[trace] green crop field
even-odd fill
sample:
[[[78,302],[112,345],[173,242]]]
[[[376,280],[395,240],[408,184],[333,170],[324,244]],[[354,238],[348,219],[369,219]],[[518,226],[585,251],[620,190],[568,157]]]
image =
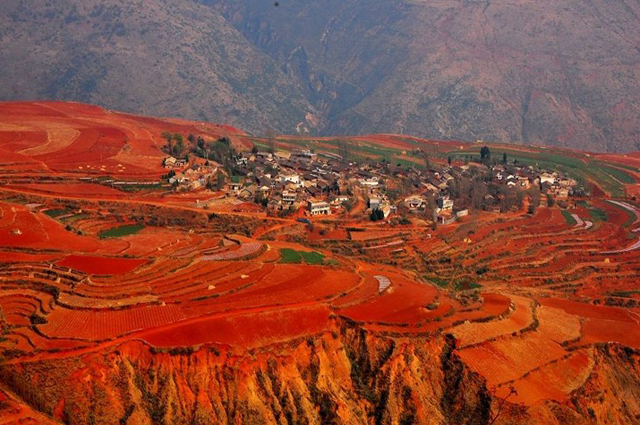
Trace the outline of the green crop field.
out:
[[[637,182],[631,175],[620,169],[608,166],[601,163],[597,163],[596,165],[599,169],[608,174],[617,180],[625,184],[633,184]]]
[[[282,263],[289,263],[298,264],[304,262],[311,265],[321,265],[325,264],[324,255],[315,251],[310,252],[300,251],[295,250],[287,248],[280,249]]]
[[[570,212],[566,210],[562,210],[562,213],[568,225],[573,226],[577,224],[576,220],[575,219],[571,214]]]
[[[593,221],[608,221],[608,217],[605,211],[599,208],[595,207],[587,202],[582,200],[575,203],[587,209]]]
[[[301,251],[300,254],[307,264],[320,265],[324,263],[324,257],[323,255],[319,253],[314,251],[312,252],[307,252]]]
[[[70,214],[72,210],[66,209],[51,209],[43,212],[48,216],[52,218],[55,218],[64,215]]]
[[[60,220],[64,223],[70,224],[75,222],[81,219],[84,219],[90,217],[90,215],[85,213],[80,213],[82,214],[77,214],[63,218]]]
[[[591,218],[595,221],[608,221],[608,217],[605,211],[601,209],[593,207],[588,209],[591,216]]]
[[[284,263],[299,263],[302,261],[302,257],[300,254],[300,252],[292,249],[286,248],[284,248],[280,250],[281,258],[281,262]]]
[[[127,236],[139,233],[146,226],[140,225],[128,225],[107,229],[99,232],[98,236],[102,239],[120,237]]]
[[[433,283],[442,288],[446,288],[447,287],[449,283],[447,280],[437,277],[429,277],[426,279],[430,281]]]

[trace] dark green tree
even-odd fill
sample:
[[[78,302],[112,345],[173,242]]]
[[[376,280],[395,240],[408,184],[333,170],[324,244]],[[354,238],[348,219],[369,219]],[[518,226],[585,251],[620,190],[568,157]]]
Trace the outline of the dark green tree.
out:
[[[490,159],[491,155],[490,150],[488,146],[483,146],[480,151],[481,159],[483,161],[487,161]]]

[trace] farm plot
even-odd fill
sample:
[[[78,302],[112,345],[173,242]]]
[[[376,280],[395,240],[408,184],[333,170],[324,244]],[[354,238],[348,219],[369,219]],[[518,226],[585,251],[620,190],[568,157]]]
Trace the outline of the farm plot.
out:
[[[350,272],[333,270],[329,268],[310,266],[276,264],[270,272],[254,284],[243,289],[217,298],[183,306],[185,313],[192,315],[225,311],[241,310],[249,307],[284,306],[303,303],[329,301],[341,293],[346,292],[355,287],[358,282],[358,276]]]
[[[509,310],[511,303],[511,301],[509,297],[500,294],[488,293],[483,293],[482,295],[483,301],[482,310],[491,316],[496,316],[506,314]]]
[[[308,252],[306,251],[299,251],[287,248],[280,249],[281,258],[281,262],[284,263],[298,264],[304,262],[307,264],[316,265],[322,265],[324,262],[324,255],[315,251]]]
[[[70,339],[52,339],[46,338],[36,332],[30,327],[24,327],[13,330],[12,333],[29,341],[30,345],[40,350],[72,350],[90,345],[90,342],[86,341],[81,341]]]
[[[578,344],[589,344],[601,342],[618,342],[633,348],[640,348],[640,326],[637,322],[625,322],[607,319],[599,319],[589,318],[584,320],[582,327],[582,337]],[[638,320],[640,318],[640,313],[636,312]]]
[[[192,320],[169,327],[143,333],[140,338],[157,347],[190,346],[207,343],[229,344],[235,347],[257,347],[319,333],[326,329],[330,312],[326,306],[319,305],[299,308],[240,312],[233,314],[223,314]]]
[[[44,122],[40,124],[46,129],[46,141],[39,145],[28,148],[19,153],[32,156],[42,155],[52,153],[70,146],[80,134],[80,131],[66,124],[56,125],[52,122]],[[33,126],[39,124],[32,121],[28,123]]]
[[[202,276],[202,280],[195,278],[193,283],[183,284],[174,286],[171,290],[163,290],[154,284],[154,292],[160,294],[160,299],[166,302],[197,302],[222,296],[227,294],[245,289],[259,282],[272,271],[273,265],[248,264],[238,263],[237,267],[230,265],[221,270],[222,274],[216,273],[210,276],[209,274]]]
[[[640,223],[640,208],[636,207],[636,206],[626,202],[617,201],[611,200],[606,201],[621,208],[622,208],[628,212],[628,216],[627,220],[623,223],[623,227],[632,226],[636,227],[634,226]]]
[[[379,323],[393,325],[403,324],[408,325],[415,325],[420,322],[438,317],[445,313],[450,307],[447,303],[440,303],[436,310],[427,310],[427,306],[433,303],[437,295],[437,290],[431,286],[414,282],[399,274],[389,274],[388,278],[394,282],[391,290],[384,291],[381,295],[356,305],[341,309],[341,314],[359,322],[370,323]]]
[[[574,340],[580,337],[581,331],[581,326],[579,317],[567,313],[562,309],[544,306],[540,306],[537,310],[537,316],[539,320],[539,325],[536,331],[537,332],[547,338],[558,343]]]
[[[373,277],[378,281],[378,292],[381,293],[385,290],[391,286],[391,282],[389,278],[385,276],[381,275],[377,275]]]
[[[35,254],[20,252],[4,251],[0,251],[0,263],[23,263],[28,262],[32,263],[37,262],[46,262],[50,261],[55,260],[60,257],[60,254]]]
[[[111,188],[100,184],[76,183],[70,183],[66,182],[61,184],[49,183],[36,183],[24,184],[12,186],[27,191],[48,193],[71,196],[81,196],[87,198],[102,196],[114,197],[116,198],[123,197],[123,192]]]
[[[595,305],[557,298],[538,298],[539,303],[544,306],[554,307],[563,310],[569,314],[586,318],[609,320],[614,320],[622,322],[637,323],[637,309],[628,309],[617,307]]]
[[[56,263],[59,267],[68,267],[88,274],[107,275],[120,275],[129,273],[141,265],[148,261],[144,259],[123,258],[113,257],[106,257],[75,255],[70,255],[61,260]]]
[[[137,234],[146,227],[143,225],[126,225],[124,226],[115,227],[103,230],[98,233],[99,238],[103,239],[112,238],[122,237]]]
[[[58,298],[58,304],[64,307],[76,309],[102,309],[102,310],[118,308],[130,307],[144,304],[159,303],[157,297],[153,295],[139,295],[114,298],[91,298],[84,296],[75,295],[66,293],[61,293]]]
[[[51,209],[43,211],[45,215],[46,215],[52,218],[55,218],[69,214],[72,212],[70,209],[65,208],[63,209]]]
[[[520,331],[530,326],[533,322],[533,311],[532,300],[524,297],[510,296],[514,309],[511,315],[504,319],[482,323],[474,323],[468,322],[452,328],[450,332],[456,339],[459,347],[465,347],[494,339]]]
[[[562,213],[568,225],[573,227],[574,226],[578,225],[578,223],[576,219],[575,218],[574,214],[572,214],[568,211],[566,210],[562,210]]]
[[[486,378],[489,388],[520,378],[526,373],[552,361],[561,358],[568,353],[558,344],[534,333],[529,333],[522,336],[509,338],[498,339],[494,341],[486,342],[458,351],[460,358],[474,370]]]
[[[113,311],[83,311],[58,308],[47,316],[48,323],[38,327],[42,333],[52,338],[60,338],[96,341],[111,339],[135,331],[164,325],[184,319],[184,315],[178,307],[170,305],[164,306],[149,306]]]
[[[91,238],[82,237],[68,231],[58,222],[43,214],[32,213],[23,206],[14,204],[0,203],[0,245],[7,247],[17,247],[39,249],[49,249],[88,252],[96,251],[99,247],[99,243]]]
[[[187,262],[175,260],[158,260],[152,265],[146,267],[138,272],[116,278],[93,277],[84,281],[75,288],[75,292],[83,297],[110,300],[115,305],[122,300],[136,298],[142,302],[150,302],[157,299],[164,301],[174,300],[178,301],[187,300],[188,294],[200,290],[206,290],[207,286],[219,278],[238,271],[238,267],[227,263]]]
[[[594,363],[591,350],[581,350],[555,361],[551,362],[515,381],[512,385],[518,393],[508,401],[520,403],[530,406],[542,400],[554,400],[560,402],[567,400],[572,392],[583,385],[593,369]],[[496,395],[506,397],[506,388],[500,388]]]
[[[31,326],[31,317],[39,311],[39,303],[33,299],[14,295],[6,297],[4,296],[0,297],[0,310],[2,313],[5,321],[9,324],[16,326]]]
[[[349,232],[349,239],[356,241],[371,241],[396,237],[400,235],[400,232],[396,230],[392,230],[370,229],[364,229],[364,231],[353,231]]]
[[[98,275],[92,276],[90,280],[85,280],[77,289],[89,294],[95,291],[97,295],[102,294],[131,292],[142,288],[146,290],[150,290],[151,284],[157,282],[158,284],[165,280],[173,281],[172,278],[171,274],[180,272],[189,267],[190,263],[188,260],[160,258],[146,265],[142,266],[134,273],[126,274],[118,277],[117,279],[112,276]],[[180,275],[175,275],[173,279],[181,279]]]
[[[238,260],[249,257],[257,255],[266,247],[263,243],[255,242],[248,242],[246,243],[241,243],[240,246],[236,249],[229,250],[215,254],[202,256],[200,259],[206,261],[215,261]]]
[[[361,303],[368,299],[377,296],[379,293],[379,281],[369,274],[363,274],[360,284],[352,290],[332,301],[332,305],[344,308],[344,307]]]

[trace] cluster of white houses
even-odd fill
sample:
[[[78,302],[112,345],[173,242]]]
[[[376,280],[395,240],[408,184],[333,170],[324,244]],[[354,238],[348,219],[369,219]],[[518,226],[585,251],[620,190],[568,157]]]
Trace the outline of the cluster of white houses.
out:
[[[463,202],[459,205],[450,195],[450,186],[458,177],[480,172],[490,174],[491,184],[525,191],[535,185],[545,192],[561,198],[569,196],[577,182],[556,173],[537,172],[531,167],[502,164],[487,166],[482,164],[447,166],[424,170],[390,164],[363,163],[347,162],[327,154],[319,156],[308,150],[290,152],[260,152],[242,153],[235,163],[237,176],[225,185],[226,193],[244,202],[260,203],[275,214],[284,214],[304,207],[309,216],[329,215],[353,201],[354,193],[359,192],[368,202],[367,211],[380,210],[384,219],[397,212],[399,207],[408,212],[434,211],[434,221],[446,223],[468,214],[467,205]],[[219,164],[208,162],[204,163],[166,157],[163,165],[174,172],[168,181],[179,189],[196,190],[203,188],[222,170]],[[389,200],[386,180],[394,180],[400,177],[414,182],[413,194],[394,201]],[[491,199],[493,195],[487,194],[485,199]]]

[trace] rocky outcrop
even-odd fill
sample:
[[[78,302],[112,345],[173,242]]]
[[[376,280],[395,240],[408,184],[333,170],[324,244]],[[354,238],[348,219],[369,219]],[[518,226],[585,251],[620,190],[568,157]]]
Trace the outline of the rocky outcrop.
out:
[[[454,341],[448,338],[385,338],[370,333],[353,324],[336,320],[327,333],[281,345],[235,353],[230,347],[206,347],[157,350],[140,341],[131,341],[109,350],[73,357],[14,364],[0,369],[1,384],[31,406],[67,424],[320,424],[488,424],[497,417],[496,424],[520,424],[543,423],[572,424],[595,422],[610,423],[633,423],[640,411],[640,381],[638,371],[638,353],[617,345],[603,345],[597,348],[597,366],[585,386],[576,391],[570,404],[544,403],[527,409],[506,403],[492,395],[481,378],[469,369],[456,355]]]

